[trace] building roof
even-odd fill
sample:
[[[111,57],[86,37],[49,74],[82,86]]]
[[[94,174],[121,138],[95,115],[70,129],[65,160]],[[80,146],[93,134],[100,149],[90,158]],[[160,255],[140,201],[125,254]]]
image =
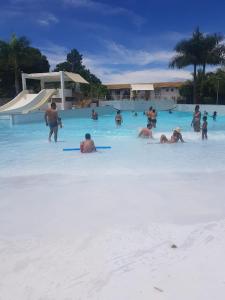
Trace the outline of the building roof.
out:
[[[154,90],[154,88],[153,84],[149,84],[145,83],[143,84],[131,84],[131,87],[132,91],[143,91]]]
[[[142,88],[145,84],[146,86],[153,85],[154,88],[177,88],[181,87],[184,83],[185,82],[161,82],[157,83],[145,83],[127,84],[106,84],[106,87],[109,89],[117,90],[118,89],[132,89],[132,86],[142,86]]]
[[[181,87],[184,83],[185,82],[162,82],[158,83],[153,83],[155,89],[156,88],[177,88]]]
[[[130,89],[131,88],[131,84],[105,84],[105,86],[109,89]]]
[[[47,73],[37,73],[29,74],[23,73],[24,78],[29,79],[35,79],[39,80],[43,79],[46,82],[59,82],[61,77],[61,72],[49,72]],[[88,84],[88,82],[82,77],[79,74],[70,72],[64,72],[63,70],[64,77],[64,81],[73,81],[79,83],[83,83]]]

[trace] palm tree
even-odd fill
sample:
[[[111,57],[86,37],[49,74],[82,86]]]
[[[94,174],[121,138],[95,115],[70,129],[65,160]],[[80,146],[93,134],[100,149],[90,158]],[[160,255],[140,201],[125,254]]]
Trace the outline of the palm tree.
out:
[[[193,32],[191,39],[185,39],[179,42],[175,47],[176,54],[171,61],[169,65],[172,69],[176,67],[180,69],[188,66],[193,65],[194,69],[193,76],[193,91],[194,103],[198,102],[196,98],[196,93],[197,75],[198,67],[202,67],[202,81],[204,80],[206,68],[206,65],[214,65],[225,64],[225,45],[221,44],[224,38],[221,34],[204,35],[198,28]],[[202,87],[200,93],[202,95]]]
[[[19,76],[21,71],[20,69],[20,65],[25,65],[28,63],[29,59],[29,54],[30,44],[26,37],[23,37],[17,38],[15,34],[13,34],[9,42],[0,41],[0,61],[1,65],[7,65],[13,70],[14,76],[15,90],[17,95],[19,92]]]
[[[197,72],[197,68],[201,63],[202,42],[204,39],[203,34],[199,31],[199,27],[193,33],[191,38],[189,39],[184,39],[177,44],[174,49],[177,54],[174,56],[169,64],[169,67],[173,68],[177,67],[176,68],[180,69],[188,66],[193,65],[194,70],[193,71],[193,91],[194,103],[196,103],[196,88]]]
[[[216,33],[211,35],[206,35],[204,38],[202,46],[202,55],[201,62],[203,73],[203,75],[205,75],[206,65],[214,65],[225,64],[225,45],[222,43],[224,39],[224,36],[220,34]]]

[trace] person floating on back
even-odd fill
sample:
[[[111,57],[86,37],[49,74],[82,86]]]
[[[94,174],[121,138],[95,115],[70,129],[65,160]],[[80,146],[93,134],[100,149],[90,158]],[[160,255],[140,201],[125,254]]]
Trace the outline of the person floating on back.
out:
[[[122,124],[123,120],[120,110],[118,110],[115,117],[115,121],[117,126],[120,126]]]
[[[51,103],[51,107],[46,110],[45,114],[44,118],[45,117],[46,126],[49,126],[50,130],[49,135],[49,139],[48,137],[49,142],[51,142],[51,138],[53,133],[54,133],[54,141],[57,142],[58,132],[58,127],[59,125],[61,129],[62,127],[61,119],[58,115],[58,113],[56,109],[56,103],[52,102],[54,103]]]
[[[202,140],[207,139],[208,139],[207,132],[207,128],[208,124],[207,121],[207,117],[205,116],[203,117],[202,132]]]
[[[184,141],[182,137],[181,130],[180,128],[175,128],[177,129],[174,129],[173,133],[170,139],[168,139],[165,135],[161,135],[160,142],[161,144],[170,143],[168,144],[176,143],[180,141],[183,143],[184,143]]]
[[[150,129],[152,129],[152,125],[150,123],[149,125],[148,123],[147,128],[142,128],[140,132],[139,133],[138,137],[145,138],[153,138],[152,134],[152,130]]]
[[[215,110],[212,116],[213,120],[216,121],[217,116],[217,112]]]
[[[96,148],[94,142],[91,138],[91,135],[88,133],[86,133],[85,136],[85,140],[80,143],[80,149],[81,153],[89,153],[96,152]]]
[[[91,118],[94,120],[98,120],[98,114],[93,108]]]

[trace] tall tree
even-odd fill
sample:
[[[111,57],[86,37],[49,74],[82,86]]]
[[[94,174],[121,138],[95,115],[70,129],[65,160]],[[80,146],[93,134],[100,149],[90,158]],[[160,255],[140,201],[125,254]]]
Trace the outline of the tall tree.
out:
[[[196,88],[197,79],[197,75],[198,69],[202,71],[202,81],[204,78],[207,65],[214,65],[225,64],[225,46],[222,42],[224,38],[222,35],[216,33],[207,35],[203,33],[197,28],[193,33],[191,39],[185,39],[179,42],[175,47],[176,54],[171,61],[169,65],[172,68],[183,68],[193,64],[193,91],[194,103],[198,102],[197,101]],[[200,94],[202,97],[202,87],[200,90]],[[203,80],[201,84],[203,85]]]
[[[16,94],[18,94],[20,90],[20,79],[21,71],[28,72],[38,72],[49,71],[49,64],[45,56],[43,56],[39,50],[30,46],[30,43],[26,37],[17,37],[14,33],[9,41],[9,42],[4,41],[0,41],[0,74],[3,84],[6,80],[6,78],[10,79],[14,81],[14,86]]]
[[[176,68],[180,69],[188,66],[193,65],[193,91],[194,103],[198,102],[197,101],[196,92],[197,69],[198,65],[200,65],[202,61],[201,59],[202,47],[202,43],[204,39],[203,34],[199,31],[198,27],[193,33],[191,38],[189,39],[184,39],[177,44],[174,49],[177,54],[173,57],[169,64],[169,67],[173,68],[177,67]]]
[[[67,60],[64,62],[60,63],[56,65],[55,71],[65,71],[77,73],[79,74],[85,79],[89,82],[89,85],[83,85],[82,84],[81,89],[84,95],[88,97],[103,97],[106,95],[107,91],[101,83],[100,79],[92,73],[86,67],[83,63],[83,56],[76,49],[72,49],[67,55]]]
[[[224,36],[220,34],[216,33],[214,34],[209,34],[205,36],[204,36],[202,43],[201,63],[202,67],[203,75],[205,75],[206,69],[206,65],[215,65],[224,64],[225,62],[225,45],[223,44],[224,38]]]

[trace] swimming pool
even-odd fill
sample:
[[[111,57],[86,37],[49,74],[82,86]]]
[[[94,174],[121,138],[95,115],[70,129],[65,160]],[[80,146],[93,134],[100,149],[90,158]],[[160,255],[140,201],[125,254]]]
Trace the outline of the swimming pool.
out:
[[[159,111],[157,127],[153,132],[154,138],[149,145],[147,140],[137,138],[139,128],[146,126],[146,117],[140,113],[135,118],[131,112],[123,112],[124,124],[120,127],[116,128],[113,114],[100,117],[98,121],[82,118],[63,120],[64,128],[59,130],[59,143],[47,143],[48,129],[44,123],[10,126],[0,124],[0,147],[1,151],[0,164],[0,291],[4,300],[17,299],[74,300],[74,295],[81,300],[118,299],[144,300],[148,298],[157,299],[162,293],[153,287],[158,287],[164,291],[165,299],[203,299],[210,300],[214,297],[225,293],[225,286],[223,282],[225,266],[224,259],[225,239],[224,235],[225,197],[224,181],[225,171],[225,117],[219,116],[216,122],[209,118],[209,140],[202,142],[200,133],[194,133],[190,125],[192,117],[190,113],[175,112],[171,114]],[[62,149],[68,147],[78,147],[86,132],[90,132],[97,146],[112,146],[112,149],[86,155],[78,152],[63,152]],[[181,127],[185,144],[162,145],[158,144],[161,133],[171,136],[172,128]],[[170,250],[173,243],[179,246],[177,250]],[[196,288],[192,289],[194,273]],[[210,272],[216,266],[218,272]]]
[[[98,170],[97,175],[112,174],[150,174],[160,172],[181,172],[188,171],[195,172],[224,170],[225,166],[225,156],[223,155],[225,143],[225,117],[219,117],[215,123],[210,117],[208,121],[209,141],[201,142],[201,133],[194,133],[190,125],[192,117],[190,113],[174,112],[172,115],[167,112],[159,112],[158,117],[157,128],[153,131],[154,139],[149,145],[147,140],[137,139],[139,129],[147,125],[146,116],[140,113],[135,118],[131,112],[123,112],[124,124],[118,128],[115,126],[114,115],[101,116],[97,122],[87,118],[69,119],[63,119],[64,128],[59,130],[59,144],[47,143],[48,128],[42,123],[23,125],[16,125],[12,127],[2,126],[0,132],[0,143],[1,151],[0,174],[4,176],[17,175],[31,174],[54,173],[82,174],[88,172],[92,174]],[[97,146],[106,145],[112,146],[112,149],[89,155],[83,155],[77,152],[69,153],[62,152],[62,149],[68,147],[78,147],[86,132],[90,132]],[[173,145],[159,145],[158,142],[161,134],[164,133],[170,137],[174,127],[181,127],[184,140],[188,143]]]

